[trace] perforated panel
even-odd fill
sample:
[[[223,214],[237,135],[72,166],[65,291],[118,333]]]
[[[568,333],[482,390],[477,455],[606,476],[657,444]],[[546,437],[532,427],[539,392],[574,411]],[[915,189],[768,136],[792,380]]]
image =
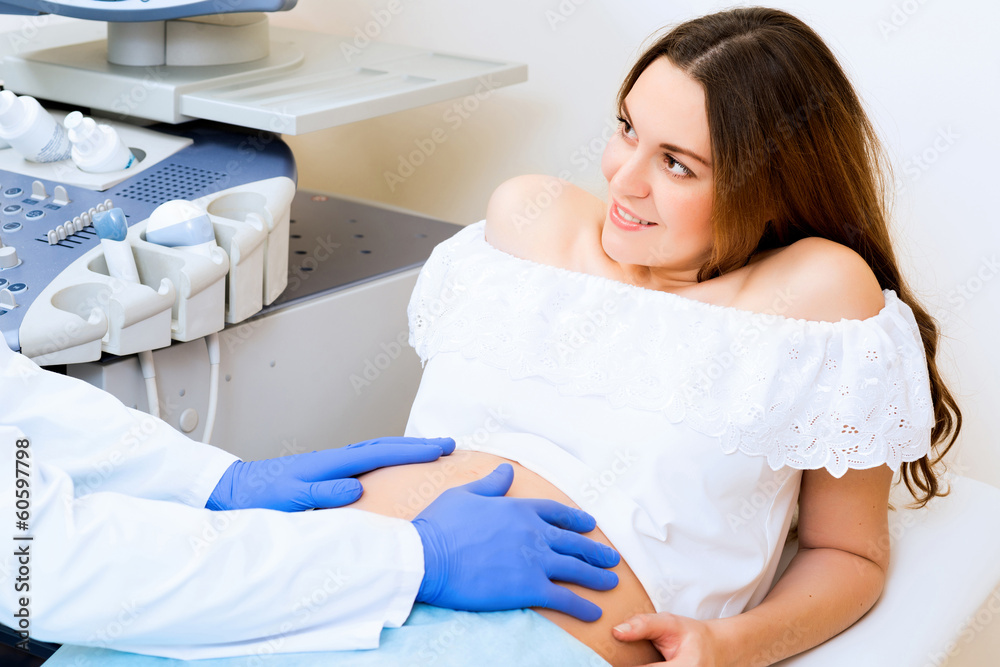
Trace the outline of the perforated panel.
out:
[[[203,194],[218,181],[226,176],[225,173],[173,163],[169,163],[159,169],[149,174],[115,194],[119,197],[155,204],[175,199],[195,199]]]

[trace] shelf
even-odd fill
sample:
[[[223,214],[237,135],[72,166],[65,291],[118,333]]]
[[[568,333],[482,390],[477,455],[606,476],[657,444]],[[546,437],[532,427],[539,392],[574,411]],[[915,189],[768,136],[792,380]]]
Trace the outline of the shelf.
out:
[[[495,89],[527,80],[527,65],[444,53],[426,49],[371,42],[363,50],[356,47],[350,37],[271,27],[271,51],[269,57],[243,64],[202,67],[132,67],[109,64],[106,59],[105,24],[78,23],[47,26],[26,43],[36,50],[24,51],[14,32],[1,41],[3,85],[16,93],[102,111],[114,119],[133,118],[172,123],[204,119],[293,136],[434,103],[470,96],[483,99]]]

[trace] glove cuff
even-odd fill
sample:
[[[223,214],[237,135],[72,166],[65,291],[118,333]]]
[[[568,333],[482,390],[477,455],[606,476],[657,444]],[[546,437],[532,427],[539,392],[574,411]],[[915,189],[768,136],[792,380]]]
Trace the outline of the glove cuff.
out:
[[[426,520],[418,517],[412,521],[420,538],[423,547],[424,561],[424,574],[415,601],[431,604],[440,596],[444,582],[444,574],[442,562],[443,549],[438,535],[432,524]]]
[[[205,507],[210,510],[217,511],[222,511],[232,509],[232,496],[233,482],[237,468],[242,465],[242,461],[237,460],[230,465],[223,474],[208,500]]]

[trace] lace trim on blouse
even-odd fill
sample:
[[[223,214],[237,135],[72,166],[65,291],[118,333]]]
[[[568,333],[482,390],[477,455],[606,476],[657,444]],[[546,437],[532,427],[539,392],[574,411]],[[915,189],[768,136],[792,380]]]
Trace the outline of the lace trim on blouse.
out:
[[[766,457],[771,468],[826,469],[838,478],[850,468],[870,468],[886,463],[895,471],[903,461],[914,461],[929,453],[933,412],[924,350],[911,309],[890,290],[884,290],[885,307],[867,320],[808,321],[720,306],[518,258],[490,246],[484,238],[485,220],[465,228],[436,248],[421,272],[409,304],[410,342],[424,363],[439,352],[456,352],[507,372],[511,379],[542,377],[566,396],[603,396],[614,406],[661,412],[673,423],[681,422],[706,435],[719,438],[724,451]]]

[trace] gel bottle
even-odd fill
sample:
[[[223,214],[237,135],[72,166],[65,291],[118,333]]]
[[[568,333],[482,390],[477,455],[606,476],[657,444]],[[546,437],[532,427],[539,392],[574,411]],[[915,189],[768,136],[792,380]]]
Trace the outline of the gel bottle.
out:
[[[71,156],[77,167],[83,171],[93,173],[102,173],[127,169],[135,162],[135,158],[112,127],[105,124],[97,124],[93,118],[83,116],[82,112],[74,111],[67,115],[64,121],[72,147]]]
[[[11,90],[0,91],[0,137],[8,142],[24,159],[34,162],[54,162],[69,159],[71,155],[71,144],[64,129],[39,103],[35,98],[28,96],[16,96]]]

